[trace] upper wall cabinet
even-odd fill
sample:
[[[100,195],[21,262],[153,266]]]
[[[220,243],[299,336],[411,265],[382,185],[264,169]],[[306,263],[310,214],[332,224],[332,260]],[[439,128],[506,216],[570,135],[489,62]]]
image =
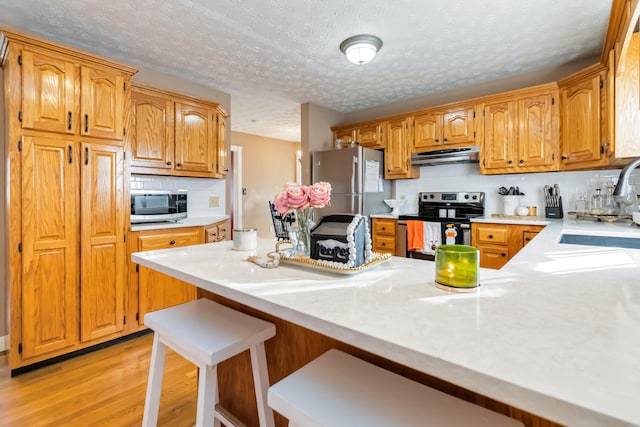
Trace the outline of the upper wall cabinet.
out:
[[[552,171],[558,169],[558,110],[557,106],[558,90],[556,84],[549,84],[526,90],[516,91],[485,99],[482,111],[484,135],[480,158],[481,172],[485,174],[495,174]]]
[[[562,121],[561,128],[562,165],[564,169],[581,169],[608,165],[614,149],[612,137],[608,133],[608,120],[607,107],[611,106],[607,99],[606,72],[601,66],[597,65],[575,74],[560,82],[561,112]]]
[[[111,69],[105,69],[95,66],[78,65],[73,59],[60,54],[43,53],[36,49],[23,48],[19,59],[22,68],[23,96],[21,117],[23,128],[57,133],[72,134],[115,140],[123,140],[126,84],[127,75]]]
[[[476,114],[473,106],[467,105],[460,105],[448,109],[444,111],[440,110],[431,110],[421,113],[417,113],[414,118],[414,129],[413,150],[417,152],[426,151],[442,148],[452,148],[460,146],[467,146],[476,144],[475,118]]]
[[[385,149],[386,138],[385,135],[387,122],[374,122],[376,123],[366,124],[355,129],[355,138],[359,145],[373,149]]]
[[[201,177],[222,177],[226,174],[227,132],[226,122],[227,114],[216,104],[157,89],[135,84],[132,90],[132,103],[133,107],[131,143],[132,157],[132,173]]]
[[[396,118],[387,122],[387,129],[386,134],[387,138],[384,156],[385,179],[394,179],[419,178],[419,168],[411,165],[411,152],[412,122],[412,118]]]

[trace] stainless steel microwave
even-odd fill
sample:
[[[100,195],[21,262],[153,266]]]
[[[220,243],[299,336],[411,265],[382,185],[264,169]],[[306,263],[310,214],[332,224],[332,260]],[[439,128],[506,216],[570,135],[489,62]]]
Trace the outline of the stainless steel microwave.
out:
[[[140,223],[176,221],[187,218],[187,190],[131,190],[131,223]]]

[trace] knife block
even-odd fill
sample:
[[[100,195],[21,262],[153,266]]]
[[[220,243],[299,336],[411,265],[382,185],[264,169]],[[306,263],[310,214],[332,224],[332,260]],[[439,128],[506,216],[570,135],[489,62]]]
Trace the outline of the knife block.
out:
[[[562,197],[560,196],[557,198],[558,202],[558,206],[545,206],[545,217],[548,218],[563,218],[563,212]]]

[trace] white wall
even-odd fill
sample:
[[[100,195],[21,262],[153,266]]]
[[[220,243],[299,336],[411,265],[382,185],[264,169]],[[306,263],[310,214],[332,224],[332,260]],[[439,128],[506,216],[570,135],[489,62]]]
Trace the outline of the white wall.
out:
[[[219,179],[176,177],[161,176],[131,175],[131,189],[145,189],[149,190],[153,189],[168,190],[184,189],[188,190],[188,211],[189,217],[212,217],[225,215],[226,210],[225,195],[225,180]],[[219,199],[219,206],[215,208],[209,208],[209,196],[217,196]]]
[[[538,216],[544,217],[543,185],[558,184],[563,201],[565,218],[568,211],[573,211],[575,207],[575,195],[577,191],[587,191],[591,192],[594,187],[608,180],[617,180],[620,170],[583,171],[577,172],[562,172],[498,175],[480,175],[478,164],[452,164],[435,166],[422,166],[420,170],[420,179],[395,181],[395,198],[406,198],[407,200],[401,209],[402,214],[416,213],[417,209],[417,193],[423,191],[481,191],[486,193],[485,210],[488,215],[495,213],[502,213],[502,202],[497,192],[500,186],[510,187],[517,185],[524,194],[520,205],[538,207]],[[635,171],[634,176],[636,186],[640,191],[640,173]]]

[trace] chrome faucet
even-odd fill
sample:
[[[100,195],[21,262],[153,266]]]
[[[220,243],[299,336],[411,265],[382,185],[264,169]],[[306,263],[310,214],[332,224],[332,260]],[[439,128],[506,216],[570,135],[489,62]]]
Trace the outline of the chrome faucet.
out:
[[[640,157],[628,164],[622,169],[616,186],[613,192],[614,197],[620,202],[626,205],[631,205],[634,201],[631,194],[629,180],[631,174],[640,164]]]

